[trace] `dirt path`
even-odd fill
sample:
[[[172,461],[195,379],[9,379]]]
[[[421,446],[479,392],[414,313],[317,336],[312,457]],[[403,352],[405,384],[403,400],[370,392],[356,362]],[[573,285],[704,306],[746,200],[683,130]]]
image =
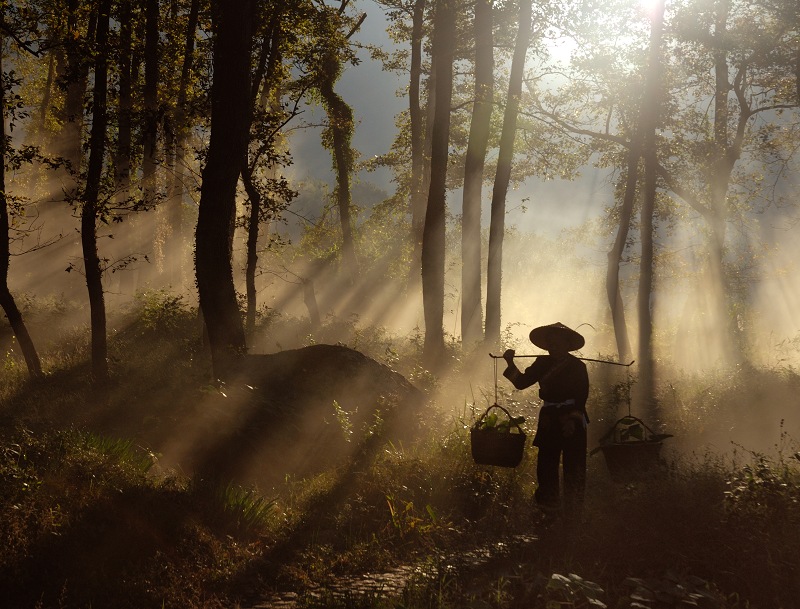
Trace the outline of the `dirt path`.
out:
[[[469,551],[451,555],[434,556],[427,561],[415,564],[402,565],[383,573],[366,573],[359,576],[343,577],[324,587],[311,588],[301,592],[289,591],[275,593],[251,603],[239,605],[234,609],[295,609],[304,598],[323,599],[327,598],[343,601],[356,598],[386,599],[400,596],[409,584],[431,582],[446,576],[453,578],[463,578],[478,569],[485,569],[502,564],[519,552],[526,549],[536,542],[538,538],[531,534],[520,534],[501,539]]]

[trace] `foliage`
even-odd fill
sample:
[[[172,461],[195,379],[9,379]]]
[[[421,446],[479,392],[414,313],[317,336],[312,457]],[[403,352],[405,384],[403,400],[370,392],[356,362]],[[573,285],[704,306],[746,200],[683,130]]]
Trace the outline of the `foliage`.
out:
[[[706,581],[696,576],[680,577],[673,573],[667,573],[663,578],[628,578],[623,581],[622,585],[631,589],[626,607],[637,609],[664,608],[694,606],[707,608],[724,607],[725,600],[714,587]]]
[[[556,609],[561,607],[606,609],[607,605],[601,601],[605,591],[596,583],[586,580],[575,574],[571,573],[565,576],[554,572],[547,582],[544,595],[547,609]]]
[[[797,509],[800,505],[800,464],[800,452],[796,452],[787,459],[781,454],[776,462],[766,455],[751,451],[751,462],[745,464],[735,470],[727,481],[728,489],[725,493],[725,499],[730,518],[737,521],[753,523],[767,519],[777,524],[788,527],[795,526],[798,515]]]
[[[475,426],[475,429],[505,433],[511,432],[516,427],[525,422],[525,416],[519,416],[502,417],[495,412],[490,412],[479,419]]]
[[[224,542],[227,533],[248,534],[263,530],[273,503],[231,486],[211,496],[176,478],[146,475],[156,459],[127,441],[70,431],[38,434],[22,429],[3,436],[3,450],[0,465],[2,523],[0,533],[4,548],[0,583],[6,602],[16,606],[99,606],[138,607],[165,604],[172,606],[217,607],[215,590],[201,590],[201,581],[184,573],[206,574],[211,585],[219,564],[247,560],[248,553]],[[107,589],[104,581],[114,581],[113,589]]]
[[[157,334],[169,336],[179,334],[184,334],[196,318],[196,313],[188,304],[184,295],[172,293],[166,289],[142,291],[136,295],[135,309],[138,313],[139,320],[144,330]]]
[[[693,603],[714,609],[789,606],[800,593],[795,576],[800,529],[800,467],[795,439],[783,432],[776,452],[738,447],[734,458],[710,453],[702,458],[669,454],[669,464],[655,476],[624,485],[610,480],[601,456],[590,457],[586,510],[581,521],[543,521],[532,500],[536,450],[530,449],[515,470],[476,466],[470,458],[468,429],[482,409],[448,403],[455,391],[464,393],[469,374],[436,380],[443,399],[433,398],[423,418],[423,436],[407,444],[380,442],[370,460],[303,479],[289,479],[265,495],[261,489],[179,476],[165,468],[165,459],[145,447],[167,429],[179,429],[176,440],[191,436],[187,405],[202,401],[209,371],[191,360],[195,330],[155,315],[171,333],[144,331],[144,308],[166,309],[165,318],[191,316],[162,293],[130,313],[134,331],[119,330],[114,339],[132,364],[117,367],[116,386],[98,408],[76,363],[87,357],[85,348],[36,384],[3,384],[0,466],[0,587],[14,606],[137,607],[164,606],[198,607],[246,606],[241,590],[293,591],[299,607],[543,607],[552,600],[562,607],[678,607]],[[738,415],[754,407],[753,391],[795,392],[797,375],[767,370],[671,379],[677,393],[675,425],[692,415],[672,441],[679,442],[691,426],[714,426],[723,412],[717,401]],[[354,325],[343,322],[336,330],[399,369],[413,370],[414,337],[402,340],[373,327],[356,334]],[[536,407],[501,389],[500,401],[532,421]],[[377,586],[362,594],[353,586],[342,592],[341,581],[353,582],[366,574],[376,578]],[[611,377],[592,388],[598,403],[620,392]],[[472,377],[479,401],[491,402],[491,379]],[[406,566],[400,588],[380,587],[381,576]],[[353,428],[351,445],[360,446],[370,430]],[[601,423],[593,419],[589,433],[601,434]],[[290,320],[279,317],[271,321],[278,326]],[[270,554],[278,546],[292,552]]]

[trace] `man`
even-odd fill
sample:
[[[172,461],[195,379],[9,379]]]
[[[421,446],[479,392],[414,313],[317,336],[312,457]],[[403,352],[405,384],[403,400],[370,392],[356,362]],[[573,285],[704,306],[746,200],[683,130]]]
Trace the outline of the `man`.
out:
[[[508,367],[503,373],[517,389],[523,389],[539,383],[539,397],[544,401],[539,413],[537,429],[533,442],[538,448],[537,473],[538,485],[535,495],[536,502],[546,512],[557,512],[560,508],[559,462],[563,459],[564,493],[564,508],[569,516],[581,510],[586,477],[587,435],[586,427],[589,420],[586,412],[589,384],[585,363],[569,353],[581,348],[585,343],[583,336],[561,323],[557,323],[538,327],[530,331],[530,339],[533,344],[547,351],[549,355],[537,357],[532,365],[521,372],[514,363],[515,350],[509,349],[503,355]]]

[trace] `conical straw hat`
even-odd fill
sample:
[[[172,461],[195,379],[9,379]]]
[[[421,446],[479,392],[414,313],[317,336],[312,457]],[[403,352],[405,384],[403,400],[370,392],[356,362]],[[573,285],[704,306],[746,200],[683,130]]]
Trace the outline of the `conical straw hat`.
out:
[[[529,336],[532,343],[538,347],[549,351],[556,344],[561,344],[565,346],[567,351],[574,351],[583,347],[585,343],[584,337],[579,333],[559,322],[551,324],[542,326],[535,328],[531,331]]]

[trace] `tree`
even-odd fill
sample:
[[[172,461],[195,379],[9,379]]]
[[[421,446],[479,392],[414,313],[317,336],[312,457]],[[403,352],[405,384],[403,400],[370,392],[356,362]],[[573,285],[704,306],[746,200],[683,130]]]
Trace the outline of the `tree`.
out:
[[[208,333],[214,373],[217,378],[225,379],[231,371],[231,367],[246,350],[245,336],[234,287],[232,265],[232,236],[235,219],[235,201],[238,178],[246,155],[251,118],[250,59],[254,3],[250,0],[233,3],[215,0],[212,4],[212,17],[214,21],[214,45],[213,52],[214,76],[211,92],[211,133],[206,164],[203,170],[198,220],[196,230],[196,271],[199,300]]]
[[[172,157],[168,204],[168,217],[172,236],[179,246],[172,252],[171,269],[172,280],[181,283],[184,260],[188,253],[186,238],[185,199],[188,188],[186,183],[190,174],[187,168],[187,145],[191,128],[191,111],[189,107],[189,92],[192,76],[195,69],[195,46],[199,20],[200,0],[191,0],[186,25],[183,48],[183,56],[177,88],[177,92],[171,118],[172,136]]]
[[[455,13],[454,0],[437,0],[435,8],[432,59],[436,73],[436,95],[432,132],[431,159],[431,175],[422,244],[421,261],[424,316],[425,320],[424,359],[429,366],[439,364],[444,352],[444,335],[443,331],[445,254],[446,202],[448,151],[452,88],[453,50],[455,35]]]
[[[317,40],[318,52],[311,57],[314,64],[311,71],[314,85],[322,99],[327,116],[327,124],[322,134],[323,146],[332,152],[336,179],[335,195],[339,212],[342,234],[342,260],[352,283],[359,271],[355,248],[351,207],[351,179],[354,168],[355,156],[351,143],[354,127],[353,110],[335,89],[335,85],[342,73],[345,60],[353,60],[348,41],[360,27],[366,17],[364,12],[350,28],[348,34],[341,30],[346,27],[345,10],[350,0],[342,0],[338,9],[323,6],[317,16],[319,35]]]
[[[415,0],[413,4],[411,38],[410,43],[409,104],[411,170],[410,181],[410,196],[412,259],[410,267],[410,286],[413,287],[419,284],[426,199],[424,176],[426,163],[425,150],[424,117],[421,104],[421,92],[423,32],[426,0]]]
[[[93,108],[89,157],[85,191],[81,209],[81,240],[85,275],[90,305],[92,372],[94,382],[101,386],[109,381],[107,354],[106,316],[101,264],[97,244],[97,223],[103,214],[104,207],[101,201],[101,181],[104,161],[107,120],[108,44],[111,0],[100,0],[98,8],[92,110]]]
[[[0,120],[0,177],[0,304],[19,343],[29,374],[32,378],[41,377],[42,371],[39,356],[21,313],[9,288],[8,281],[10,262],[10,239],[9,204],[6,188],[5,170],[8,144],[8,138],[6,134],[6,94],[11,88],[8,77],[3,67],[3,53],[0,52]],[[5,31],[7,26],[5,20],[5,10],[0,15],[0,48],[4,48]]]
[[[488,344],[498,343],[500,336],[501,320],[502,243],[505,230],[505,203],[510,180],[513,155],[525,60],[531,36],[532,21],[532,0],[521,0],[519,8],[519,25],[512,62],[496,171],[492,195],[488,259],[485,339]]]
[[[781,1],[754,5],[733,0],[720,0],[710,3],[688,3],[677,7],[673,20],[674,44],[679,51],[670,71],[674,75],[673,109],[665,130],[672,136],[660,145],[670,152],[661,155],[658,172],[665,188],[703,221],[706,243],[697,286],[692,297],[691,316],[704,335],[715,338],[702,345],[707,358],[721,363],[737,363],[746,359],[744,334],[747,325],[743,311],[747,287],[737,280],[747,244],[742,240],[730,241],[730,227],[769,204],[784,204],[777,192],[765,204],[762,187],[764,178],[778,179],[789,164],[798,144],[796,125],[800,124],[794,75],[797,31],[796,5]],[[709,104],[709,110],[697,104],[698,98]]]
[[[656,201],[658,160],[657,131],[660,121],[660,102],[662,97],[660,89],[663,81],[661,61],[661,46],[665,4],[664,0],[659,0],[654,6],[651,17],[651,29],[648,68],[646,75],[642,117],[643,149],[645,170],[642,207],[640,216],[641,252],[638,295],[639,349],[639,401],[648,409],[651,420],[659,420],[655,397],[654,361],[652,340],[653,328],[651,297],[653,290],[654,227],[653,222]]]
[[[490,125],[493,101],[493,89],[494,73],[492,23],[492,0],[477,0],[475,4],[474,24],[475,38],[475,94],[465,163],[462,214],[462,315],[461,325],[462,339],[465,347],[480,341],[483,336],[481,289],[481,213],[483,173],[490,132]]]

